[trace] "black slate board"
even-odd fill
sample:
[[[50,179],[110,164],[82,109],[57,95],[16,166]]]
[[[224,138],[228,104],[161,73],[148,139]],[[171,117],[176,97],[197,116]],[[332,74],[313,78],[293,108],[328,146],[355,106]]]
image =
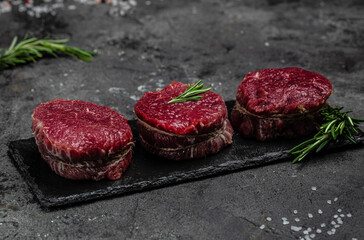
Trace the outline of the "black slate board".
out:
[[[282,140],[270,142],[261,142],[241,138],[238,134],[234,134],[233,139],[233,144],[217,154],[201,159],[197,159],[177,162],[161,159],[146,152],[139,144],[136,129],[136,121],[132,119],[129,123],[133,131],[136,144],[133,150],[133,159],[131,164],[120,180],[115,181],[103,180],[98,182],[88,181],[79,181],[69,180],[61,177],[52,172],[46,163],[42,160],[37,148],[34,138],[19,140],[10,142],[9,147],[9,154],[12,159],[29,186],[31,190],[42,206],[49,207],[53,207],[72,204],[105,197],[146,190],[189,181],[228,173],[246,168],[253,167],[285,159],[292,160],[292,156],[287,154],[287,150],[300,143],[305,139],[286,140]],[[362,145],[364,139],[364,135],[362,132],[354,138],[361,144],[354,145],[348,141],[337,142],[334,147],[330,147],[325,151],[335,151],[344,149],[350,147]],[[233,107],[234,101],[230,101],[226,103],[229,110]]]

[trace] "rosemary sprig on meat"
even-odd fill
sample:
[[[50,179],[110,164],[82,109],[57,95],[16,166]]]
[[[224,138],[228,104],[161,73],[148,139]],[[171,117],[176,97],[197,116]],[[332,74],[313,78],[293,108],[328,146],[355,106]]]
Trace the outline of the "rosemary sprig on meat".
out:
[[[314,150],[318,152],[324,148],[329,142],[334,141],[340,138],[348,139],[351,143],[356,143],[353,137],[353,134],[358,132],[356,128],[360,123],[360,122],[364,122],[364,119],[359,119],[353,118],[347,115],[352,111],[340,112],[344,107],[334,108],[329,106],[320,111],[323,117],[323,123],[320,127],[319,132],[312,138],[298,145],[288,152],[294,155],[299,155],[291,162],[294,163],[300,161],[306,157],[310,152]]]
[[[59,53],[62,53],[71,57],[89,62],[91,61],[93,56],[97,55],[97,53],[84,50],[76,47],[68,46],[64,44],[70,40],[68,39],[63,39],[57,40],[45,39],[29,38],[25,37],[21,42],[17,43],[18,38],[15,36],[9,48],[5,50],[1,55],[2,49],[0,49],[0,69],[5,69],[18,64],[23,64],[29,62],[36,62],[36,59],[42,58],[44,54],[49,55],[57,58]]]
[[[168,104],[173,103],[191,101],[197,101],[204,96],[197,94],[201,94],[211,90],[211,87],[207,88],[203,88],[203,83],[201,83],[201,80],[200,80],[193,84],[188,84],[188,88],[185,91],[185,92],[169,101]]]

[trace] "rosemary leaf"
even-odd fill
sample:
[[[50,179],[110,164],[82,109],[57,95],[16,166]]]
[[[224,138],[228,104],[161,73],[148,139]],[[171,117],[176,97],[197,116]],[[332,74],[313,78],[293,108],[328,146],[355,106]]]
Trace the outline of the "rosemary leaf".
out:
[[[193,84],[188,84],[188,88],[180,95],[174,98],[168,102],[168,104],[173,103],[191,101],[197,101],[204,96],[197,94],[202,94],[212,89],[210,88],[203,88],[203,83],[201,83],[201,80],[200,80]]]
[[[308,154],[314,150],[317,152],[321,151],[324,148],[331,142],[336,140],[340,138],[347,139],[351,142],[355,144],[356,142],[353,138],[353,133],[359,134],[356,128],[364,119],[352,118],[346,115],[352,111],[340,112],[344,107],[334,108],[329,106],[321,111],[321,115],[323,116],[323,122],[319,129],[318,133],[312,138],[305,141],[288,151],[288,153],[295,155],[299,155],[291,163],[295,163],[304,159]]]
[[[74,47],[68,46],[64,44],[70,40],[66,39],[61,39],[57,40],[45,39],[29,38],[25,37],[23,40],[18,43],[18,39],[16,35],[12,41],[8,49],[5,50],[1,55],[2,49],[0,49],[0,70],[5,69],[18,64],[23,64],[29,62],[36,62],[37,59],[44,57],[44,54],[49,55],[54,57],[58,57],[58,54],[61,53],[72,57],[78,59],[89,62],[92,60],[92,57],[97,55],[97,53],[88,51]]]

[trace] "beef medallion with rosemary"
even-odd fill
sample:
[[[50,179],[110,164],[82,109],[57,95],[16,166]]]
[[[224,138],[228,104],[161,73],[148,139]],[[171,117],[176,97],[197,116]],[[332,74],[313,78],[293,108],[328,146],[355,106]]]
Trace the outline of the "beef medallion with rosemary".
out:
[[[261,141],[272,140],[278,138],[292,138],[307,135],[315,131],[319,125],[321,118],[320,110],[327,106],[326,101],[333,91],[332,86],[329,80],[323,76],[317,73],[304,70],[300,68],[290,67],[291,68],[273,69],[267,69],[247,74],[242,82],[239,86],[236,96],[236,104],[231,114],[231,119],[233,127],[237,129],[242,136],[249,138],[254,138]]]
[[[32,128],[41,156],[54,172],[59,175],[69,179],[89,179],[98,181],[104,178],[112,180],[119,179],[130,163],[132,155],[133,137],[131,130],[125,118],[120,114],[110,108],[92,103],[79,100],[64,100],[57,99],[41,104],[35,108],[32,117]]]
[[[203,84],[199,85],[200,81],[196,83],[187,85],[179,82],[173,82],[162,90],[154,92],[146,92],[136,104],[134,108],[138,119],[137,125],[139,133],[139,139],[143,147],[150,152],[161,157],[173,160],[182,160],[196,158],[201,158],[211,154],[215,154],[228,145],[232,143],[233,130],[227,116],[227,109],[222,97],[215,93],[211,92],[209,88],[203,89]]]

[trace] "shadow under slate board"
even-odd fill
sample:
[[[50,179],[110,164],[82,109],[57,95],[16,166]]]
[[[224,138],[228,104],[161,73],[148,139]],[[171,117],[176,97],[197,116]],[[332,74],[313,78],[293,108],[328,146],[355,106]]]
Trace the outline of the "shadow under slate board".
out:
[[[172,161],[161,159],[146,152],[142,147],[138,141],[138,135],[136,129],[136,119],[128,122],[132,129],[136,144],[133,150],[133,159],[131,164],[120,180],[115,181],[103,180],[98,182],[90,181],[78,181],[66,179],[55,174],[42,159],[36,145],[34,138],[19,140],[10,142],[9,147],[9,154],[15,164],[41,205],[49,208],[53,207],[73,204],[95,199],[152,189],[188,181],[214,176],[261,165],[285,159],[293,160],[293,157],[287,153],[287,151],[307,138],[303,139],[285,140],[281,140],[269,142],[260,142],[253,140],[244,139],[238,134],[234,134],[233,139],[233,144],[217,154],[203,158],[184,161]],[[364,140],[364,134],[361,132],[354,137],[359,144],[355,145],[347,141],[335,143],[335,146],[329,145],[326,152],[341,150],[350,147],[361,145]],[[229,111],[233,107],[234,101],[226,102]]]

